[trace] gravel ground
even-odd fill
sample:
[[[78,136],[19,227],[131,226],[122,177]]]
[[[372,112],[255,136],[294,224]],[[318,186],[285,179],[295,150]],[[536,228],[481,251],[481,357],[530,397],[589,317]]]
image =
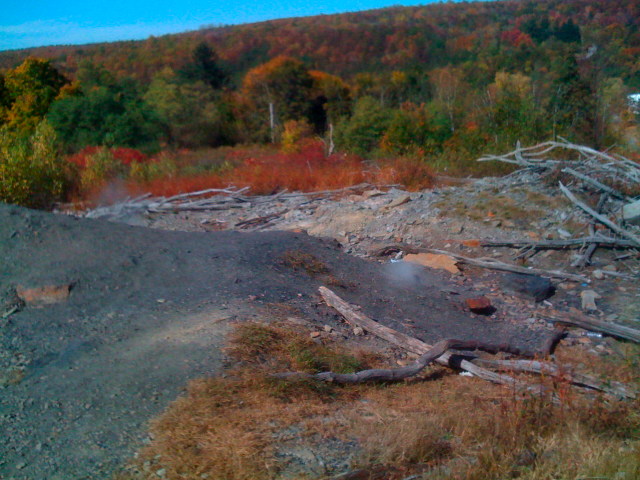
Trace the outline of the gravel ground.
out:
[[[49,305],[26,305],[0,322],[0,429],[4,436],[0,448],[0,479],[70,479],[105,478],[124,462],[143,441],[148,420],[162,411],[182,390],[189,378],[220,373],[224,360],[221,350],[230,321],[264,318],[268,306],[285,306],[320,326],[340,322],[336,314],[320,303],[317,286],[327,284],[346,300],[363,307],[364,312],[382,322],[430,342],[449,337],[516,343],[535,347],[545,340],[538,330],[500,318],[473,315],[465,309],[460,299],[479,292],[470,282],[444,272],[375,262],[345,254],[335,240],[326,240],[292,232],[172,232],[34,211],[0,204],[0,314],[11,310],[16,288],[69,285],[71,289],[67,301]],[[327,267],[325,272],[310,274],[285,259],[291,255],[311,254]]]

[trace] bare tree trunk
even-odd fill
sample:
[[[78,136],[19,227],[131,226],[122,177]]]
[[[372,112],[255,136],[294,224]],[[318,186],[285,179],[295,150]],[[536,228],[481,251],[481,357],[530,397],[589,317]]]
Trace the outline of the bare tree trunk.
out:
[[[333,123],[329,121],[329,145],[328,149],[327,156],[331,156],[334,153],[335,147],[333,135]]]
[[[274,104],[273,102],[269,102],[269,120],[270,124],[271,140],[272,143],[276,143],[275,134],[275,109]]]

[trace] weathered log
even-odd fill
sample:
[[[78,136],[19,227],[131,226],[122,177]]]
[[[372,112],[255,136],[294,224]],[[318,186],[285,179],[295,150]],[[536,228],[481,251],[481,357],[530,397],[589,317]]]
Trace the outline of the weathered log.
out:
[[[581,313],[575,312],[570,312],[567,318],[545,317],[545,319],[554,323],[578,327],[587,330],[604,334],[621,339],[631,341],[636,343],[640,343],[640,330],[617,324],[608,322],[604,322],[590,318]]]
[[[483,247],[498,247],[521,248],[550,249],[565,249],[578,248],[587,245],[594,244],[599,247],[620,248],[637,248],[634,242],[627,240],[619,239],[597,235],[590,235],[590,236],[560,240],[536,241],[529,241],[525,240],[515,241],[484,241],[479,244]]]
[[[489,258],[470,258],[457,254],[442,250],[434,249],[426,249],[426,251],[450,256],[463,263],[485,268],[524,274],[545,276],[551,278],[558,278],[581,282],[589,283],[590,279],[584,275],[572,274],[565,272],[515,266]]]

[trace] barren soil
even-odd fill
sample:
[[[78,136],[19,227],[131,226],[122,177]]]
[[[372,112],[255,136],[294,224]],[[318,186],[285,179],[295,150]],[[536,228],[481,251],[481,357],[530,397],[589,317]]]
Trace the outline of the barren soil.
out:
[[[490,342],[508,342],[536,349],[544,340],[548,329],[512,321],[506,312],[490,317],[471,314],[464,306],[464,298],[484,293],[483,286],[441,271],[373,261],[345,254],[336,240],[325,240],[294,232],[172,232],[34,211],[0,204],[0,314],[10,310],[17,286],[72,285],[68,301],[44,306],[26,305],[0,322],[0,428],[4,440],[0,445],[0,478],[31,479],[66,479],[105,478],[127,459],[144,439],[146,421],[161,412],[181,391],[190,378],[220,373],[224,360],[222,348],[229,322],[260,318],[269,321],[270,311],[285,311],[318,324],[338,327],[340,319],[319,301],[317,286],[327,285],[374,319],[431,343],[443,338],[480,339]],[[313,254],[328,270],[310,273],[286,261],[287,255]]]

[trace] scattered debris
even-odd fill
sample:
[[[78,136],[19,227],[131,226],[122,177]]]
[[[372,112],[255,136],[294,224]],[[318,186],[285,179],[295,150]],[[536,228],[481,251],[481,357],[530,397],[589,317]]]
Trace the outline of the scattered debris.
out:
[[[584,290],[580,292],[581,302],[581,309],[588,312],[593,311],[597,311],[598,309],[596,305],[595,300],[602,297],[598,293],[593,290]]]
[[[432,347],[418,339],[406,335],[400,332],[380,324],[371,319],[343,300],[332,291],[324,287],[320,287],[319,290],[322,297],[328,305],[336,309],[346,320],[351,325],[361,326],[374,335],[413,353],[422,355],[428,352]],[[496,373],[478,366],[467,360],[458,358],[449,352],[445,352],[436,358],[437,362],[443,365],[463,369],[482,379],[495,383],[508,385],[522,391],[528,391],[538,396],[545,390],[539,386],[535,387],[504,374]],[[530,351],[528,356],[533,356]]]

